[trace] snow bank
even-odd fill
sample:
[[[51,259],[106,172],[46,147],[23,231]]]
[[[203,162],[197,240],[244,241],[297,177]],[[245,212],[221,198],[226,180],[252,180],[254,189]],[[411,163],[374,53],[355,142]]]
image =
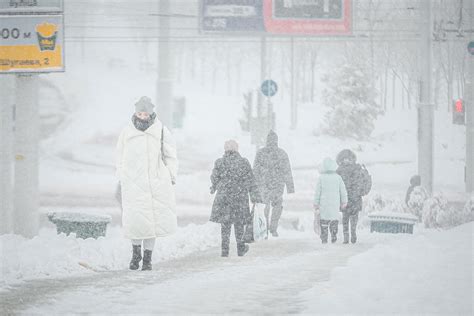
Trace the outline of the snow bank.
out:
[[[370,250],[350,259],[347,267],[334,269],[330,281],[318,285],[302,294],[307,306],[305,313],[312,314],[332,314],[339,313],[362,314],[453,314],[472,315],[473,279],[472,269],[473,263],[472,242],[473,222],[448,231],[425,231],[417,235],[400,235],[389,243],[379,244]]]
[[[122,237],[121,229],[113,227],[108,229],[107,237],[101,237],[97,239],[77,239],[73,236],[57,235],[55,231],[50,229],[43,229],[38,236],[32,239],[26,239],[17,235],[0,235],[0,251],[2,259],[0,263],[0,288],[6,285],[29,279],[69,276],[84,273],[91,273],[95,271],[127,269],[131,251],[130,241]],[[191,224],[178,230],[176,234],[170,237],[159,239],[156,245],[153,257],[154,262],[182,257],[194,252],[204,250],[219,245],[220,226],[209,223],[204,225],[197,225]]]

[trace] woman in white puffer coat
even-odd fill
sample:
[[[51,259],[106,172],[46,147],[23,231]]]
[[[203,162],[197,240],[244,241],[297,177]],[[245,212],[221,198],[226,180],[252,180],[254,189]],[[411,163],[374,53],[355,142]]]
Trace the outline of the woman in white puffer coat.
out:
[[[151,260],[155,239],[173,234],[177,228],[177,220],[175,209],[174,185],[176,181],[178,163],[175,143],[170,131],[157,119],[153,110],[154,106],[149,97],[142,97],[135,105],[135,111],[130,124],[124,128],[120,135],[117,146],[117,158],[116,162],[117,176],[121,184],[122,222],[125,237],[132,240],[133,251],[129,269],[134,270],[138,269],[142,256],[142,242],[144,247],[142,270],[152,270]]]

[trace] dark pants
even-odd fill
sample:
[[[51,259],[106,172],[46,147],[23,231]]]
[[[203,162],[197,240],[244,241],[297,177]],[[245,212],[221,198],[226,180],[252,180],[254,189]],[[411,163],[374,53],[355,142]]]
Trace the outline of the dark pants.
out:
[[[241,241],[244,233],[244,225],[239,223],[222,223],[221,226],[222,250],[222,254],[224,255],[228,255],[229,253],[230,237],[231,233],[232,225],[234,225],[234,232],[237,244],[237,249],[238,253],[241,253],[245,248],[245,243]]]
[[[345,212],[343,212],[343,216],[342,221],[343,226],[344,242],[348,242],[349,240],[349,224],[350,226],[351,243],[355,243],[357,240],[356,230],[358,221],[358,212],[354,214],[349,214]]]
[[[334,242],[337,240],[338,226],[338,220],[324,220],[320,219],[321,232],[320,237],[322,242],[325,243],[328,241],[328,230],[330,231],[331,235],[331,241]]]
[[[277,230],[279,221],[282,214],[283,208],[283,199],[280,195],[279,197],[275,197],[267,201],[266,200],[266,205],[264,210],[266,219],[267,221],[267,226],[271,233],[272,232],[276,232]],[[271,219],[269,219],[270,208],[272,208],[272,210]]]

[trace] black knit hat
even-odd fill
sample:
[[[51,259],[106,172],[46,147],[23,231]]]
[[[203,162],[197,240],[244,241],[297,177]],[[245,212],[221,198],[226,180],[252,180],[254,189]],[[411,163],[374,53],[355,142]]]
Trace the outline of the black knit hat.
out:
[[[343,149],[337,156],[336,161],[338,165],[348,164],[352,164],[356,163],[357,158],[354,152],[349,149]]]

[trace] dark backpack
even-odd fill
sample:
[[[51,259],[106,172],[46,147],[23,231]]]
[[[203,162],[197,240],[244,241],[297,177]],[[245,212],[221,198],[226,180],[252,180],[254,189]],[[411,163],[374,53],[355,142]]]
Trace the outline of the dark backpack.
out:
[[[361,196],[365,196],[366,195],[370,192],[372,185],[372,178],[365,166],[366,165],[360,165],[360,171],[359,169],[360,175],[360,192]]]

